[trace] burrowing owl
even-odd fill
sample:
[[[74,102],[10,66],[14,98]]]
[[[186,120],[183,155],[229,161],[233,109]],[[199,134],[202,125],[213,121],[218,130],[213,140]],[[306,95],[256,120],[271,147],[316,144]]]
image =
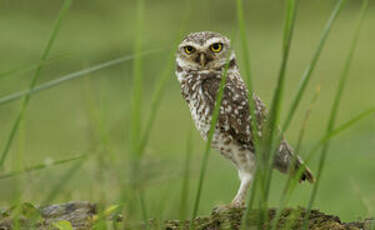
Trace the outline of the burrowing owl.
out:
[[[225,66],[229,62],[225,87],[218,120],[212,142],[212,147],[220,152],[223,156],[232,161],[237,168],[241,182],[239,189],[231,204],[234,206],[244,206],[246,194],[251,182],[255,171],[256,159],[252,140],[250,120],[252,119],[249,113],[248,94],[248,90],[241,77],[234,52],[231,48],[230,41],[227,37],[215,32],[198,32],[187,35],[178,47],[176,61],[176,74],[182,90],[182,94],[188,105],[194,122],[202,137],[206,140],[210,126],[211,118],[215,104],[216,96],[218,90]],[[287,173],[289,166],[293,161],[293,149],[283,140],[274,159],[274,167],[283,173]],[[256,117],[257,123],[260,127],[264,122],[267,112],[265,106],[261,100],[254,94]],[[300,181],[307,180],[313,182],[314,178],[309,169],[306,167]],[[305,167],[301,159],[298,156],[295,168]]]

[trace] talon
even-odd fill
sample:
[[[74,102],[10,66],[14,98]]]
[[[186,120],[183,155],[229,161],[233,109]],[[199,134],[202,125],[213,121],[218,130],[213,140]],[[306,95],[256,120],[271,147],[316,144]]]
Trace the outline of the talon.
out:
[[[245,204],[236,203],[232,202],[232,203],[224,205],[220,205],[213,208],[212,213],[213,214],[217,214],[226,212],[233,209],[241,209],[245,208]]]
[[[215,206],[212,211],[212,214],[217,214],[222,213],[228,210],[229,209],[231,209],[232,204],[226,204],[228,205],[223,205]]]
[[[232,205],[233,208],[245,208],[246,206],[245,202],[233,202]]]

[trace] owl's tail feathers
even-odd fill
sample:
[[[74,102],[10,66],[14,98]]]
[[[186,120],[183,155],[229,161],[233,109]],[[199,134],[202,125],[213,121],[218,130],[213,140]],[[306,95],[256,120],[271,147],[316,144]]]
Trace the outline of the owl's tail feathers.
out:
[[[283,173],[290,173],[295,176],[298,173],[299,178],[298,179],[300,183],[304,181],[309,181],[307,182],[313,183],[315,182],[315,178],[310,170],[306,165],[302,159],[302,158],[295,154],[294,151],[291,146],[289,146],[285,140],[283,140],[278,150],[278,154],[275,155],[274,163],[274,167],[276,168]]]
[[[299,179],[299,183],[306,181],[307,181],[312,184],[313,183],[315,182],[315,178],[312,173],[311,171],[302,161],[298,160],[297,160],[293,174],[300,173],[300,170],[304,170],[302,172],[302,174]]]

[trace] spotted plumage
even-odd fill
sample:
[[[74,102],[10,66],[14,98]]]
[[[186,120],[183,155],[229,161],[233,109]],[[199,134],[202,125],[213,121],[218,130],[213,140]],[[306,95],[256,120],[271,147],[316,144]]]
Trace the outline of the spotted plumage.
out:
[[[199,132],[205,141],[209,132],[212,116],[220,83],[224,70],[228,61],[227,80],[224,87],[224,91],[218,119],[215,130],[212,142],[212,147],[220,152],[223,156],[232,161],[238,170],[241,184],[237,194],[231,204],[237,206],[243,205],[247,191],[251,183],[255,171],[256,161],[252,136],[251,117],[249,112],[248,93],[247,88],[240,75],[239,70],[234,52],[231,48],[229,39],[219,33],[209,32],[200,32],[187,35],[178,47],[176,61],[176,75],[181,87],[182,94],[190,110],[192,117]],[[287,173],[293,158],[293,149],[283,140],[274,159],[274,167],[278,169],[283,173]],[[255,102],[255,109],[256,121],[260,131],[266,118],[267,110],[260,98],[253,94],[253,99]],[[313,183],[314,179],[309,169],[306,167],[300,180],[307,180]],[[294,167],[305,167],[301,159],[297,156],[297,161]],[[261,131],[257,134],[262,136]]]

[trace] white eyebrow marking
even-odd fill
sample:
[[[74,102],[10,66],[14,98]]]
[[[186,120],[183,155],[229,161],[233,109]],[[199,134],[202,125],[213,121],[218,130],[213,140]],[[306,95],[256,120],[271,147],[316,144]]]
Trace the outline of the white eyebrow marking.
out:
[[[222,38],[214,37],[209,39],[205,42],[205,46],[206,46],[216,43],[221,42],[219,43],[224,43],[223,39]]]
[[[186,42],[185,42],[179,45],[178,49],[179,47],[179,49],[184,47],[187,46],[191,46],[195,48],[199,48],[198,49],[202,47],[198,44],[190,41]]]

